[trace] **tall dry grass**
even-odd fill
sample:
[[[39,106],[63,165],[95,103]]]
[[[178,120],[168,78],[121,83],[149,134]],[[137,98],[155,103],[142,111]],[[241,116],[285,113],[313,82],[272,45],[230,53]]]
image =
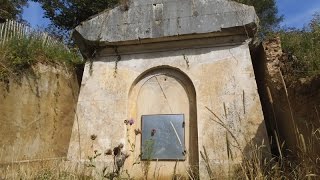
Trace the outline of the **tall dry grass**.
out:
[[[313,123],[311,127],[310,134],[302,134],[295,120],[295,114],[292,109],[287,86],[284,78],[280,69],[279,70],[279,74],[281,78],[284,91],[290,114],[290,120],[294,128],[294,134],[296,142],[296,149],[285,149],[285,140],[282,142],[279,141],[278,132],[282,130],[275,126],[274,133],[273,137],[278,150],[278,155],[273,155],[271,159],[263,158],[263,146],[252,146],[253,150],[249,156],[249,158],[245,158],[241,166],[241,171],[238,177],[240,179],[293,179],[320,179],[320,154],[319,150],[320,136],[320,126],[319,128],[320,120],[317,108],[314,109],[316,114],[318,115],[319,123]],[[274,102],[270,90],[268,89],[269,100],[272,107]],[[276,117],[275,112],[273,108],[273,116]],[[286,154],[285,152],[291,152],[290,154]]]
[[[280,69],[279,70],[279,76],[283,85],[284,97],[288,105],[289,118],[286,122],[292,123],[296,148],[292,149],[286,148],[286,140],[280,141],[279,134],[281,131],[276,124],[272,130],[273,134],[268,136],[272,136],[270,143],[275,144],[278,152],[273,154],[270,152],[266,152],[266,146],[263,142],[259,145],[248,142],[250,149],[249,153],[242,150],[241,151],[244,158],[240,166],[231,177],[226,178],[229,179],[243,179],[247,180],[258,179],[309,179],[320,179],[320,153],[319,149],[320,140],[320,121],[318,109],[314,107],[314,112],[318,116],[319,122],[307,122],[312,124],[309,134],[302,133],[300,129],[302,127],[296,123],[295,114],[292,107],[286,83],[284,78]],[[213,168],[207,155],[207,152],[205,146],[201,152],[201,157],[204,162],[207,171],[208,179],[217,179]],[[227,125],[211,110],[207,108],[212,115],[213,122],[222,127],[231,135],[235,142],[237,142],[237,136],[232,134]],[[273,99],[270,89],[267,88],[268,97],[271,105],[274,119],[281,121],[282,119],[276,117],[274,106],[275,101]]]

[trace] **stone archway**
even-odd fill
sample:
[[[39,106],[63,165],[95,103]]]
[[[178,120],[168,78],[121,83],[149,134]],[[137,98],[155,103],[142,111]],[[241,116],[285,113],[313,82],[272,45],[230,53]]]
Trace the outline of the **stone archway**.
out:
[[[149,175],[156,175],[157,177],[168,178],[174,174],[185,176],[188,176],[187,172],[192,169],[192,173],[198,174],[199,157],[198,142],[197,119],[196,96],[195,89],[192,82],[187,75],[178,69],[167,66],[163,66],[151,69],[140,75],[134,82],[131,88],[129,96],[129,116],[133,117],[136,121],[135,127],[141,129],[141,115],[170,114],[183,114],[185,119],[184,138],[186,154],[183,161],[170,160],[152,161],[150,164],[150,170]],[[129,164],[133,163],[141,153],[141,137],[129,137],[131,142],[135,142],[134,156],[129,160]],[[143,173],[141,169],[137,168],[133,168],[131,173],[135,176],[138,176]],[[160,166],[160,170],[156,168]]]

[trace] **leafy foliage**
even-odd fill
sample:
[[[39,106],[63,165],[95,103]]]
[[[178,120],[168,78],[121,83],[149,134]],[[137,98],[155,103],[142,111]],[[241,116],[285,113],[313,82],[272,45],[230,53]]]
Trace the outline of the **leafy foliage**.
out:
[[[87,19],[91,16],[103,11],[108,8],[112,7],[117,4],[118,0],[97,0],[93,1],[89,0],[32,0],[38,2],[42,5],[42,7],[45,11],[45,17],[50,19],[54,25],[58,27],[62,30],[70,30],[77,26],[81,22]]]
[[[320,74],[320,50],[319,52],[320,46],[320,11],[319,13],[314,14],[313,18],[307,27],[303,28],[302,30],[293,28],[284,29],[279,32],[281,38],[282,44],[283,49],[291,54],[293,54],[297,57],[293,59],[295,64],[294,70],[298,73],[307,75],[311,75]]]
[[[274,30],[279,24],[283,19],[283,17],[278,15],[278,11],[277,7],[276,2],[275,0],[234,0],[234,1],[248,5],[254,6],[255,9],[258,16],[260,20],[261,30],[263,33]]]
[[[62,46],[58,45],[44,46],[42,40],[35,37],[31,36],[29,37],[25,37],[19,38],[15,37],[6,42],[3,46],[0,46],[0,80],[5,80],[8,76],[16,77],[22,74],[32,67],[35,64],[39,62],[43,63],[60,64],[65,64],[68,66],[72,67],[72,65],[79,64],[83,63],[81,59],[76,52],[69,51]]]
[[[0,18],[7,19],[14,19],[21,20],[21,16],[22,8],[27,5],[27,0],[0,0]]]

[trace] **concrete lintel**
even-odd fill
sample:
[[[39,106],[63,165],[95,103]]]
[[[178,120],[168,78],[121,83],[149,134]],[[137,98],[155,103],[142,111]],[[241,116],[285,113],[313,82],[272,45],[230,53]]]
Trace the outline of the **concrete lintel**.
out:
[[[129,45],[122,45],[106,46],[97,51],[97,56],[100,57],[119,55],[135,54],[142,53],[157,52],[166,51],[179,50],[181,49],[196,48],[217,47],[239,45],[244,43],[248,41],[248,37],[241,35],[237,35],[233,36],[227,36],[213,37],[190,39],[171,41],[168,43],[167,41],[161,42],[157,42],[145,43]]]

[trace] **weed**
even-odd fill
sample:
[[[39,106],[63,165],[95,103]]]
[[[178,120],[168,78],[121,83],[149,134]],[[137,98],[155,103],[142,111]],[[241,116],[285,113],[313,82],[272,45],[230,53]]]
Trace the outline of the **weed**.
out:
[[[61,43],[52,43],[46,44],[42,37],[38,36],[36,32],[33,34],[25,35],[19,34],[15,36],[11,37],[5,41],[1,42],[0,49],[0,80],[4,81],[10,77],[16,78],[29,71],[30,71],[31,67],[37,63],[51,64],[54,65],[60,64],[71,68],[79,64],[83,64],[84,62],[79,54],[76,49],[68,49]]]
[[[154,153],[154,146],[155,142],[153,138],[151,137],[149,140],[145,141],[145,146],[143,147],[142,156],[143,157],[145,158],[145,161],[142,161],[141,166],[142,164],[142,170],[144,174],[145,179],[148,179],[148,176],[150,168],[151,160],[153,159]],[[151,133],[153,133],[152,131]]]

